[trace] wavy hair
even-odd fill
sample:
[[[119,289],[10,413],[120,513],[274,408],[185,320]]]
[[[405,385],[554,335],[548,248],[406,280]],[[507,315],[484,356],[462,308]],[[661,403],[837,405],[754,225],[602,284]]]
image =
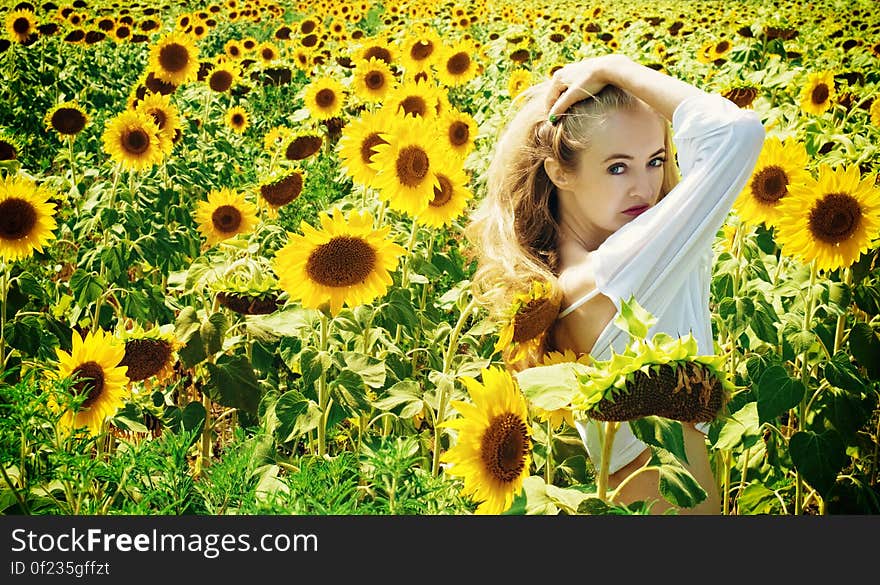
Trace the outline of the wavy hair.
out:
[[[488,310],[490,318],[500,320],[518,294],[528,293],[533,281],[545,282],[553,296],[560,299],[558,241],[559,226],[557,189],[545,170],[544,162],[547,157],[555,158],[566,172],[575,172],[579,153],[590,146],[593,131],[612,112],[636,107],[636,97],[614,85],[607,85],[593,97],[578,102],[570,107],[555,125],[548,122],[546,95],[551,82],[547,80],[531,87],[517,96],[518,110],[502,129],[488,169],[486,195],[472,212],[463,233],[468,242],[464,254],[478,263],[471,284],[471,291],[478,303]],[[667,154],[659,199],[663,198],[679,181],[679,173],[674,160],[670,126],[666,123],[664,140]],[[524,360],[507,366],[517,370],[537,364],[547,350],[548,335]]]

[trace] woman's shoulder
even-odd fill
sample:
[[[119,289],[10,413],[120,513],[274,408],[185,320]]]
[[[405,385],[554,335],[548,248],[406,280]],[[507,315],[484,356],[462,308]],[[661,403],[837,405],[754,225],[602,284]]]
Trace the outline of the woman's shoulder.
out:
[[[558,281],[562,295],[561,309],[564,309],[580,298],[596,288],[594,265],[591,252],[587,252],[575,262],[562,266],[559,274]]]

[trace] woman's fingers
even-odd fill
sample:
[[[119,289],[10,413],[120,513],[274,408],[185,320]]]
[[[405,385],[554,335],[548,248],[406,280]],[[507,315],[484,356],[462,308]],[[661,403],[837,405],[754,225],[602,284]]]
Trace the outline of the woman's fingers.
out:
[[[551,123],[555,123],[559,118],[570,106],[599,92],[605,84],[596,80],[591,68],[587,67],[582,71],[566,70],[566,66],[554,73],[547,96],[548,118]],[[579,64],[582,68],[584,63]]]

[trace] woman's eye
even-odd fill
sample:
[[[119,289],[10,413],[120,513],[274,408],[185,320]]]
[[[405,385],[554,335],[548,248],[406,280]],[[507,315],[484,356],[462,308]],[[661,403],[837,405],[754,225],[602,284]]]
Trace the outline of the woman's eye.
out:
[[[625,169],[625,165],[621,164],[616,164],[609,167],[608,170],[612,175],[617,175],[622,174],[623,170]]]
[[[657,167],[661,167],[666,161],[666,159],[662,157],[659,157],[652,159],[649,164],[652,166]]]

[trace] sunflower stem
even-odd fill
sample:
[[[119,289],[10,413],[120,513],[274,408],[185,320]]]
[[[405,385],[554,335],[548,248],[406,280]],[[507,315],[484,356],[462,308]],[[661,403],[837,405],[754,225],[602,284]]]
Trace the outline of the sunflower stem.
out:
[[[426,306],[428,290],[431,286],[431,281],[423,285],[421,294],[419,308],[420,306],[420,312],[424,312]],[[436,236],[436,231],[432,230],[427,249],[427,254],[426,258],[428,263],[431,263]]]
[[[554,473],[552,456],[553,438],[552,417],[548,417],[546,424],[547,444],[545,462],[545,483],[548,485],[552,485],[553,481],[553,471]]]
[[[832,356],[837,354],[843,342],[845,324],[846,324],[847,311],[846,311],[838,317],[836,327],[834,344]],[[852,274],[850,266],[843,269],[843,282],[848,288],[852,281]]]
[[[810,284],[807,293],[807,302],[805,310],[803,329],[806,333],[811,330],[811,325],[815,300],[813,291],[817,275],[817,266],[815,260],[810,263]],[[794,515],[802,514],[804,482],[800,471],[796,469],[796,485]],[[809,349],[806,349],[801,356],[801,380],[805,389],[809,387],[809,364],[808,355]],[[798,407],[798,427],[802,430],[807,413],[806,393],[802,399]]]
[[[11,271],[4,258],[0,260],[0,371],[5,371],[6,362],[5,343],[5,331],[7,307],[7,303],[8,291],[10,283],[9,274]]]
[[[599,475],[597,481],[597,495],[600,500],[604,502],[608,502],[607,492],[608,486],[611,447],[615,435],[620,423],[612,421],[608,421],[603,423],[604,428],[601,454]]]
[[[432,462],[432,475],[435,476],[439,473],[439,463],[441,444],[441,431],[439,426],[445,419],[448,397],[448,388],[446,383],[439,388],[440,395],[438,402],[438,410],[435,418],[434,431],[434,442]],[[458,339],[465,322],[472,311],[476,306],[477,302],[475,298],[471,298],[470,302],[461,313],[459,319],[450,335],[448,347],[444,355],[442,372],[444,375],[448,373],[451,367],[452,358],[454,351],[458,344]]]
[[[200,129],[200,144],[205,144],[206,127],[209,116],[213,94],[209,90],[206,94],[203,106],[204,115]],[[201,150],[201,161],[204,165],[206,161],[206,152],[207,148],[202,147]]]
[[[321,414],[317,430],[318,438],[318,456],[323,457],[326,452],[326,424],[328,416],[327,407],[328,398],[327,393],[327,388],[326,371],[322,368],[318,381],[318,387],[317,389],[319,408]],[[329,324],[327,314],[322,310],[320,313],[320,330],[319,347],[322,354],[327,351],[328,345],[328,334]]]
[[[741,475],[739,485],[737,489],[737,500],[741,495],[745,487],[747,472],[748,465],[748,461],[750,454],[750,447],[747,447],[744,451],[742,457],[742,464]],[[739,515],[738,502],[735,508],[736,514]]]
[[[79,193],[77,181],[76,176],[76,168],[74,154],[74,137],[73,136],[66,138],[68,145],[68,150],[70,162],[71,172],[71,188],[77,188],[77,193]]]

